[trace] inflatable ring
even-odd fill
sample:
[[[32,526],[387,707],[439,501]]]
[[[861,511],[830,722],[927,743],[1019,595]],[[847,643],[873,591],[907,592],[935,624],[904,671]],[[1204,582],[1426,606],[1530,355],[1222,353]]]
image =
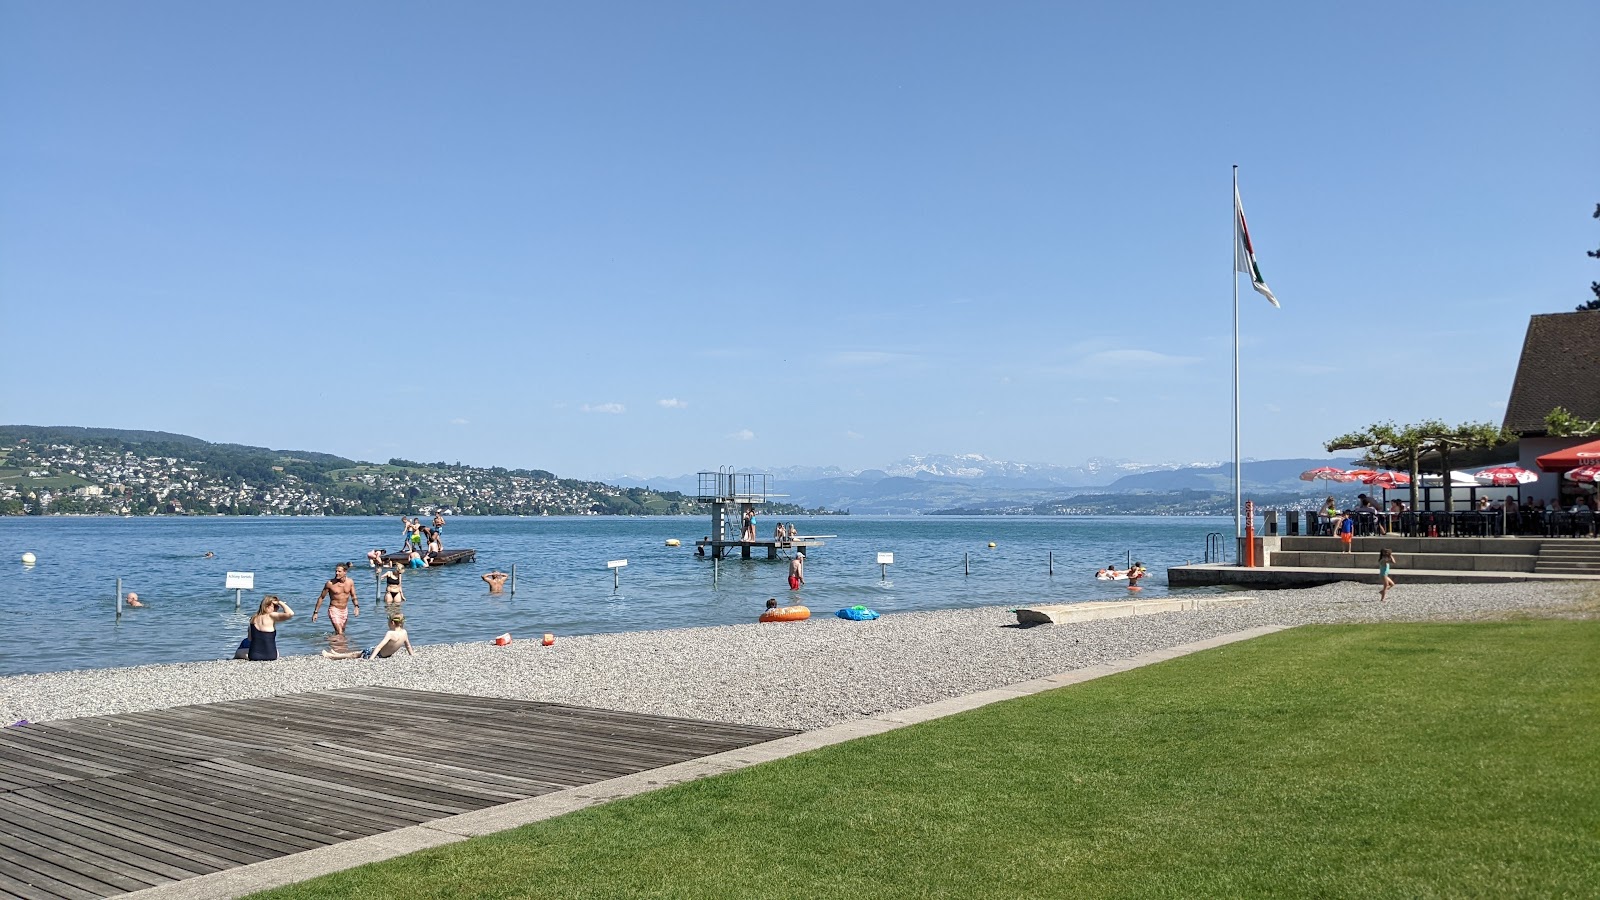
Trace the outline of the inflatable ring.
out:
[[[876,611],[861,605],[841,609],[836,612],[837,617],[850,620],[861,621],[867,621],[879,618],[880,614]]]
[[[796,621],[807,620],[810,616],[809,607],[803,606],[787,606],[764,610],[758,620],[763,623],[774,622]]]

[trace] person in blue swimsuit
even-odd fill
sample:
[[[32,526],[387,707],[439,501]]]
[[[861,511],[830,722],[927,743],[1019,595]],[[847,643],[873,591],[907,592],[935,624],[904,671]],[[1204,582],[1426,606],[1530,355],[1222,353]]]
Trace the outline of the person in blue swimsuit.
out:
[[[1393,551],[1387,547],[1380,551],[1379,560],[1379,572],[1382,582],[1380,593],[1380,601],[1386,601],[1387,592],[1396,585],[1390,574],[1391,566],[1395,565],[1395,557]]]

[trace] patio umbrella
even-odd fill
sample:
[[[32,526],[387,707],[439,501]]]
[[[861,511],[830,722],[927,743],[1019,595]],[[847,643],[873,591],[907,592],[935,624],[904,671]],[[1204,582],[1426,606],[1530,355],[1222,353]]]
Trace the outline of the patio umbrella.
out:
[[[1536,460],[1536,464],[1545,471],[1555,471],[1582,466],[1600,464],[1600,441],[1594,441],[1539,456]]]
[[[1480,485],[1495,487],[1505,487],[1518,486],[1536,481],[1539,477],[1538,473],[1515,466],[1499,466],[1482,470],[1474,474],[1475,479]]]
[[[1410,476],[1404,473],[1384,471],[1374,473],[1371,477],[1362,479],[1364,483],[1381,488],[1385,490],[1406,486],[1410,484]]]
[[[1346,483],[1352,482],[1357,479],[1344,470],[1333,467],[1323,466],[1301,473],[1299,478],[1306,481],[1325,480]]]
[[[1452,470],[1449,487],[1474,488],[1482,486],[1473,476],[1459,470]],[[1437,474],[1428,473],[1420,476],[1419,484],[1430,487],[1442,487],[1442,477]]]
[[[1370,483],[1369,479],[1374,477],[1379,474],[1377,470],[1367,469],[1353,469],[1347,471],[1346,474],[1356,481],[1360,481],[1364,483]]]
[[[1565,473],[1564,477],[1570,481],[1595,484],[1600,482],[1600,464],[1580,466]]]

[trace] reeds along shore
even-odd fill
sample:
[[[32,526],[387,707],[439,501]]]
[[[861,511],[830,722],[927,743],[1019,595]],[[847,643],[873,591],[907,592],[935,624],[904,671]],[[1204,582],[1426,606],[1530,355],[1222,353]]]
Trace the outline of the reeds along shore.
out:
[[[330,661],[317,656],[289,657],[268,663],[227,661],[60,672],[0,678],[0,722],[50,720],[374,684],[433,691],[526,699],[722,721],[805,729],[907,708],[1263,625],[1472,618],[1524,610],[1571,608],[1600,599],[1600,588],[1588,584],[1408,585],[1397,570],[1398,585],[1380,605],[1377,586],[1351,583],[1252,594],[1254,601],[1235,607],[1020,629],[1005,606],[887,614],[877,621],[855,622],[822,615],[805,622],[563,637],[550,647],[528,639],[500,648],[487,643],[426,646],[426,634],[413,634],[418,655],[379,660]]]

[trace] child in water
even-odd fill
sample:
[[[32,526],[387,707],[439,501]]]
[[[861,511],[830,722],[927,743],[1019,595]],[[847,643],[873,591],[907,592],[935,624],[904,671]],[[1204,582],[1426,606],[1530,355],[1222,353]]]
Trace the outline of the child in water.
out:
[[[1380,593],[1380,602],[1386,601],[1387,592],[1396,584],[1390,574],[1391,566],[1395,565],[1395,557],[1393,551],[1387,547],[1380,551],[1379,560],[1379,572],[1382,582]]]

